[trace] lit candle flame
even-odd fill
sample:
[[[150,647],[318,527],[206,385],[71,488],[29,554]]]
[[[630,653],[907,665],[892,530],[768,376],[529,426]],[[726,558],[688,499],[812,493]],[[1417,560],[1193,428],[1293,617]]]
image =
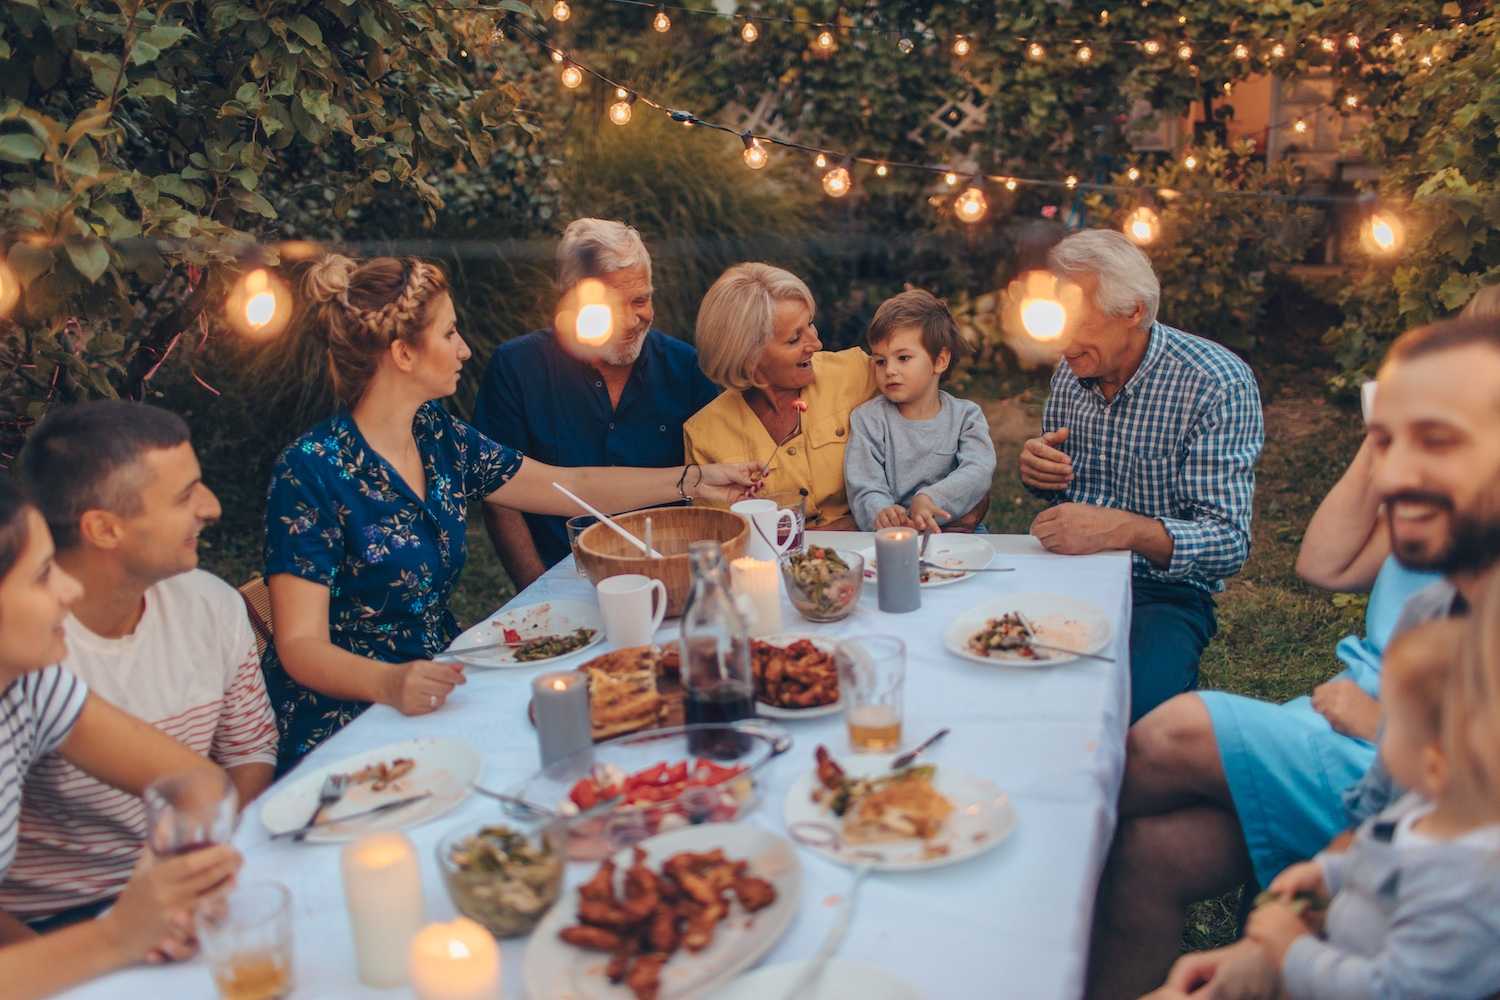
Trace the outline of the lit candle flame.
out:
[[[1054,299],[1028,298],[1021,303],[1021,320],[1025,331],[1038,340],[1052,340],[1060,337],[1066,325],[1066,312],[1061,302]]]
[[[227,317],[232,327],[244,335],[258,339],[268,339],[282,332],[290,321],[292,310],[291,294],[285,285],[269,269],[257,267],[244,274],[234,286],[226,304]]]

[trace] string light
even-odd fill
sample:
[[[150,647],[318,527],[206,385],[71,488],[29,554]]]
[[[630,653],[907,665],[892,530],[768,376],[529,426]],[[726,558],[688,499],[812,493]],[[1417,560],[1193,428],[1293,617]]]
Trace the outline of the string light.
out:
[[[19,300],[21,289],[19,280],[13,271],[4,260],[0,260],[0,318],[8,316]]]
[[[1226,95],[1231,94],[1233,89],[1233,85],[1231,81],[1225,81],[1222,85],[1222,89]]]
[[[1005,187],[1007,191],[1014,192],[1018,186],[1018,181],[1014,178],[1007,178],[1005,181]]]
[[[822,179],[822,186],[827,195],[834,198],[840,198],[848,194],[852,185],[851,177],[846,165],[841,163],[827,172]]]
[[[1089,63],[1092,59],[1093,55],[1093,51],[1089,45],[1081,45],[1076,52],[1076,58],[1081,63]]]
[[[1192,171],[1196,169],[1199,163],[1198,159],[1194,153],[1188,153],[1183,160],[1183,165],[1187,170]]]
[[[1109,24],[1110,14],[1109,10],[1105,9],[1099,12],[1099,17],[1100,23],[1105,25]]]
[[[818,33],[815,40],[815,45],[820,49],[826,52],[831,50],[835,47],[836,41],[833,33],[825,28]]]
[[[564,62],[564,54],[559,50],[553,49],[550,53],[551,58],[554,63],[560,64]]]
[[[566,22],[571,16],[571,6],[564,0],[558,0],[554,4],[551,11],[553,19],[559,22]]]
[[[956,186],[959,181],[959,177],[956,172],[950,171],[944,175],[944,181],[948,187]]]
[[[743,42],[747,44],[752,44],[761,36],[758,28],[753,21],[746,20],[740,31],[740,36]]]
[[[1149,55],[1153,56],[1157,55],[1161,52],[1162,46],[1160,42],[1154,39],[1148,39],[1143,44],[1143,50]]]
[[[584,77],[583,73],[576,65],[569,63],[563,69],[561,75],[561,81],[564,86],[569,89],[575,89],[581,85]]]
[[[1188,17],[1185,15],[1179,15],[1177,19],[1179,26],[1185,26],[1188,21]]]
[[[976,182],[959,194],[954,203],[954,210],[957,217],[963,222],[970,224],[978,223],[988,212],[988,201],[976,177]]]
[[[1281,43],[1275,43],[1271,49],[1271,57],[1274,59],[1280,59],[1285,57],[1287,51],[1285,45]]]
[[[968,56],[972,49],[971,43],[964,35],[958,35],[954,40],[952,47],[952,51],[955,56],[959,58],[963,58]]]
[[[1194,51],[1191,45],[1184,43],[1177,48],[1177,55],[1180,60],[1185,62],[1192,59]]]
[[[288,326],[293,312],[293,300],[290,290],[282,280],[265,267],[257,267],[245,273],[236,283],[226,301],[226,317],[233,328],[246,337],[263,340],[277,336]]]
[[[622,87],[617,87],[615,93],[616,99],[624,99],[628,97],[628,91]]]
[[[1350,109],[1356,109],[1359,105],[1359,99],[1356,95],[1350,94],[1345,97],[1344,104]]]
[[[1404,35],[1400,32],[1395,32],[1391,35],[1390,42],[1393,47],[1399,49],[1404,46]]]
[[[1070,304],[1076,309],[1082,305],[1082,292],[1074,283],[1061,283],[1056,276],[1046,270],[1032,270],[1020,276],[1008,286],[1003,296],[1002,322],[1012,331],[1018,326],[1021,332],[1035,340],[1044,342],[1056,340],[1066,332],[1070,313]]]
[[[1250,51],[1248,47],[1241,43],[1234,46],[1232,53],[1234,58],[1241,61],[1247,61],[1250,57]]]
[[[665,33],[671,30],[672,23],[663,6],[658,6],[657,10],[652,20],[652,28],[659,33]]]
[[[1298,118],[1293,124],[1293,131],[1299,134],[1306,134],[1309,130],[1310,127],[1308,122],[1304,119]]]
[[[1344,41],[1346,48],[1353,50],[1358,50],[1360,46],[1360,40],[1357,34],[1351,34],[1346,37]]]
[[[612,104],[608,112],[610,120],[615,124],[621,126],[629,124],[633,115],[633,106],[637,96],[633,93],[628,93],[625,97]]]
[[[914,50],[915,46],[914,42],[909,37],[901,37],[897,43],[897,47],[901,54],[908,55]]]
[[[769,158],[768,153],[764,145],[748,131],[741,135],[745,147],[742,155],[745,163],[751,170],[758,170],[763,168],[767,165]]]
[[[1046,50],[1039,42],[1031,42],[1027,48],[1027,57],[1035,62],[1039,62],[1045,59],[1046,55]]]
[[[556,328],[559,332],[571,331],[581,345],[598,348],[611,338],[614,328],[614,310],[610,304],[611,296],[608,287],[596,278],[585,278],[565,295],[555,318]]]
[[[1135,209],[1127,218],[1123,228],[1124,235],[1133,243],[1139,246],[1148,245],[1156,240],[1160,229],[1160,221],[1156,212],[1150,206],[1142,205]]]
[[[1069,174],[1066,178],[1064,183],[1067,189],[1070,190],[1076,189],[1079,182],[1078,178],[1074,175]]]
[[[828,164],[828,160],[825,154],[820,152],[815,158],[814,162],[816,167],[820,169],[826,168]]]
[[[1332,53],[1336,51],[1337,45],[1334,39],[1327,37],[1323,37],[1320,41],[1320,48],[1326,53]]]
[[[1405,228],[1399,219],[1389,212],[1377,210],[1370,214],[1363,228],[1361,241],[1367,251],[1378,256],[1392,256],[1401,249],[1405,239]]]
[[[883,162],[876,165],[875,172],[878,177],[885,178],[889,173],[889,166]]]
[[[1138,181],[1141,175],[1139,168],[1132,166],[1127,172],[1127,177],[1129,181],[1134,182]]]

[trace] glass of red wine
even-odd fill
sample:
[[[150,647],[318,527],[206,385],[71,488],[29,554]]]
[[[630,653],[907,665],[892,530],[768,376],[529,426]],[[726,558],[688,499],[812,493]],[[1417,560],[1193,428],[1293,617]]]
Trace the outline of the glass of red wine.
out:
[[[238,819],[238,797],[235,787],[222,769],[206,766],[154,781],[145,791],[147,844],[157,857],[169,857],[230,841]]]

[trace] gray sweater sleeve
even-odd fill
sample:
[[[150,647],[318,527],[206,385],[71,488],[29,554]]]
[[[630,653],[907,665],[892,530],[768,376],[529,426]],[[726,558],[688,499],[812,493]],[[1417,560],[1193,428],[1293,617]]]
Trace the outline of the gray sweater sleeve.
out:
[[[918,490],[955,518],[961,517],[975,507],[991,489],[996,463],[994,447],[983,412],[977,404],[969,400],[953,400],[960,412],[961,418],[956,458],[957,464],[953,471],[940,480]]]
[[[875,519],[882,510],[897,503],[890,490],[886,463],[893,457],[886,454],[887,445],[884,422],[872,405],[882,402],[879,397],[869,403],[863,404],[852,411],[850,440],[845,450],[844,469],[845,486],[849,506],[861,531],[874,531]]]

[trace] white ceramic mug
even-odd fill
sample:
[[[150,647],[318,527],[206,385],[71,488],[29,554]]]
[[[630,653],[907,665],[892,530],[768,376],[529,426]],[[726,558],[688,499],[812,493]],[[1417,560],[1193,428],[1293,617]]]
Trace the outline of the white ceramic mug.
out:
[[[751,499],[737,502],[730,507],[731,511],[744,517],[749,524],[749,539],[745,554],[758,560],[774,560],[789,549],[795,540],[796,530],[796,514],[789,509],[779,508],[775,501],[768,499]],[[776,544],[781,532],[781,522],[785,517],[788,527],[785,543]]]
[[[601,581],[596,588],[607,639],[617,647],[641,646],[651,643],[665,616],[668,605],[668,596],[664,582],[637,574],[626,574],[609,577]]]

